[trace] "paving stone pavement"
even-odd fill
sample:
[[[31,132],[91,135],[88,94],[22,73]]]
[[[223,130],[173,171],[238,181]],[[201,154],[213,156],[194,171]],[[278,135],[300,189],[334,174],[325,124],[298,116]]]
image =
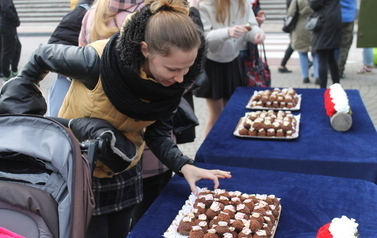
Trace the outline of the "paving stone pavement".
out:
[[[296,51],[292,56],[287,65],[287,67],[293,71],[292,73],[278,73],[277,68],[283,56],[285,50],[289,42],[288,34],[281,33],[281,25],[277,24],[271,24],[265,23],[262,28],[266,31],[266,39],[265,44],[268,62],[270,67],[272,78],[272,87],[314,88],[319,88],[313,83],[315,79],[311,79],[311,83],[307,84],[303,84],[298,61],[298,56]],[[354,89],[359,90],[364,103],[376,129],[377,127],[377,68],[373,70],[373,74],[363,75],[355,73],[362,67],[362,49],[356,47],[356,35],[355,35],[353,44],[350,50],[345,72],[346,78],[340,81],[344,89]],[[31,26],[22,26],[18,29],[22,46],[22,54],[19,67],[21,69],[37,46],[42,43],[47,43],[49,37],[55,26],[53,25],[35,27]],[[204,125],[207,117],[207,107],[204,99],[194,97],[195,111],[200,121],[200,125],[196,127],[196,133],[197,137],[194,142],[180,145],[179,146],[183,153],[193,158],[204,139],[203,134]],[[41,90],[47,99],[49,88],[56,77],[56,74],[50,72],[41,83]],[[331,81],[331,77],[329,77],[329,85]]]

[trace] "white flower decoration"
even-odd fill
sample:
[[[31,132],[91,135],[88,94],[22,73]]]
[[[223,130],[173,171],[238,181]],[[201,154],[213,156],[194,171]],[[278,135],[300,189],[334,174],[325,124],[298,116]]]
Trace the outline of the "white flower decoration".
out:
[[[339,83],[336,83],[330,86],[330,91],[329,93],[332,100],[331,100],[334,104],[334,109],[339,113],[349,113],[350,109],[348,98],[346,93],[342,87]]]
[[[332,234],[333,238],[355,238],[358,231],[357,226],[358,228],[358,223],[355,222],[355,219],[350,219],[344,215],[340,218],[334,218],[330,224],[329,229],[330,233]]]

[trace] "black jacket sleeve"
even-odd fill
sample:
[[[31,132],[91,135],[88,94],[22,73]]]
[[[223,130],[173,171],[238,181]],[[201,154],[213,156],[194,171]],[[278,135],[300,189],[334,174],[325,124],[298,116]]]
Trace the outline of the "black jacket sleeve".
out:
[[[76,80],[81,80],[89,89],[93,89],[98,82],[100,58],[95,49],[89,46],[85,47],[70,46],[58,44],[51,44],[43,45],[43,44],[38,47],[20,73],[19,76],[30,80],[38,84],[49,72],[54,72]]]
[[[309,4],[311,8],[315,11],[317,11],[323,7],[325,2],[324,0],[309,0]]]
[[[3,26],[7,26],[10,25],[16,27],[17,27],[20,25],[20,21],[16,9],[12,0],[1,0],[0,3],[0,10],[1,14],[0,15],[1,19],[1,23]]]
[[[158,120],[151,125],[147,127],[145,134],[145,140],[147,145],[160,161],[175,172],[181,175],[180,170],[182,166],[188,163],[192,163],[192,160],[181,152],[177,146],[177,144],[173,141],[171,136],[173,125],[173,118],[175,113],[170,114],[163,119]]]

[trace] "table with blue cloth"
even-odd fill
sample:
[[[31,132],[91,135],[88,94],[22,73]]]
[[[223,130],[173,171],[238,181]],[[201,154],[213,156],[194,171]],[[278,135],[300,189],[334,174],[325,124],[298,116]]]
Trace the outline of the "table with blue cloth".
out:
[[[314,174],[363,179],[377,184],[377,133],[360,96],[359,91],[355,90],[346,90],[352,112],[353,126],[346,132],[335,131],[332,127],[324,106],[324,95],[325,89],[295,89],[297,93],[302,95],[300,110],[291,112],[295,114],[300,114],[299,133],[298,138],[290,140],[282,139],[253,139],[236,137],[233,133],[240,119],[245,113],[252,110],[245,108],[255,90],[265,90],[266,88],[241,87],[236,89],[214,126],[197,151],[195,160],[199,162],[232,166],[310,174]]]
[[[272,194],[281,199],[282,211],[275,238],[314,238],[319,228],[336,217],[346,216],[355,219],[358,224],[359,235],[364,238],[375,238],[377,233],[377,185],[364,180],[334,177],[330,176],[314,175],[263,170],[197,163],[199,167],[210,169],[220,169],[232,172],[232,179],[220,179],[220,188],[229,191],[239,191],[250,194]],[[126,238],[161,238],[172,222],[188,198],[191,192],[186,180],[182,177],[175,175],[129,235]],[[213,189],[213,182],[209,180],[199,180],[196,185],[202,188]]]

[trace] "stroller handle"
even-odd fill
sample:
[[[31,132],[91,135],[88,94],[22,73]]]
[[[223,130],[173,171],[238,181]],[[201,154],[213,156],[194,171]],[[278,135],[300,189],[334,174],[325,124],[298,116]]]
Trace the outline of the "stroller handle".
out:
[[[65,118],[55,117],[47,117],[49,118],[56,121],[60,123],[64,126],[68,128],[69,122],[70,120]]]

